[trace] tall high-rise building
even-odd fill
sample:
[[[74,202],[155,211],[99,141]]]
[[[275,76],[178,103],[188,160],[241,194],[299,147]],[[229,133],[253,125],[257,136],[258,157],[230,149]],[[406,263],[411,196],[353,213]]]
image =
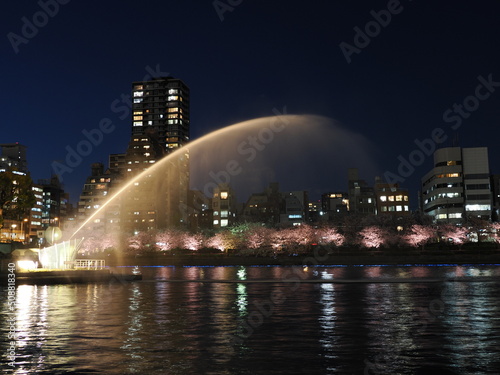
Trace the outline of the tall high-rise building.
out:
[[[180,80],[170,77],[160,77],[147,81],[140,81],[132,83],[133,109],[131,140],[124,156],[116,155],[112,168],[122,171],[124,181],[128,181],[151,167],[162,159],[176,152],[169,160],[164,162],[152,172],[139,179],[128,189],[121,199],[121,217],[122,229],[129,233],[148,230],[187,225],[189,178],[189,154],[187,148],[183,148],[190,140],[190,95],[188,86]]]
[[[492,196],[490,182],[490,176],[488,156],[488,151],[486,147],[468,148],[450,147],[436,150],[434,154],[434,167],[422,179],[422,209],[425,214],[432,216],[434,221],[438,222],[461,223],[469,216],[479,217],[483,219],[491,219],[492,209]]]
[[[169,152],[185,145],[189,142],[190,134],[190,90],[182,80],[171,77],[161,77],[148,81],[143,81],[133,82],[133,112],[132,137],[138,137],[152,133],[156,134],[159,143],[163,148],[165,152]]]

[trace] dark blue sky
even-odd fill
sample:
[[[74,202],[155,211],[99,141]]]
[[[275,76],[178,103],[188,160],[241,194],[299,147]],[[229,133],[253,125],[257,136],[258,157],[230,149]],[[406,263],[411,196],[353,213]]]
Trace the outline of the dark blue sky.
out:
[[[236,122],[273,114],[272,109],[286,106],[288,113],[322,115],[338,120],[349,130],[367,137],[376,147],[373,157],[379,167],[364,177],[369,181],[388,170],[398,175],[399,155],[407,158],[417,147],[414,141],[429,138],[435,129],[442,128],[448,140],[440,145],[450,146],[450,140],[457,137],[462,147],[489,146],[491,171],[498,174],[500,161],[498,148],[500,111],[500,88],[491,85],[478,91],[480,99],[474,99],[480,76],[500,83],[499,23],[498,18],[500,7],[497,1],[426,2],[422,1],[333,1],[329,0],[293,1],[236,0],[206,1],[116,1],[90,2],[62,0],[56,15],[44,18],[38,1],[8,2],[0,16],[3,40],[0,44],[3,88],[1,92],[1,142],[19,142],[28,146],[28,163],[34,179],[50,177],[54,160],[64,161],[68,146],[74,148],[84,137],[81,130],[97,128],[103,118],[111,119],[115,127],[71,172],[64,174],[64,184],[75,202],[93,161],[107,162],[108,153],[124,152],[130,136],[130,120],[111,110],[111,103],[130,92],[131,82],[143,79],[149,66],[184,80],[191,88],[191,136],[195,138]],[[324,179],[316,185],[281,182],[283,186],[321,191],[345,189],[345,175],[335,176],[328,172],[328,162],[317,167]],[[354,27],[367,28],[373,36],[365,47],[358,41],[359,48],[348,63],[339,45],[344,42],[356,47]],[[420,178],[433,164],[427,156],[415,169],[401,184],[411,189],[414,204]],[[389,7],[393,12],[389,22],[378,30],[371,12],[386,11]],[[462,104],[466,100],[468,108],[458,123],[453,103]],[[35,32],[23,28],[23,17],[43,25]],[[213,3],[233,8],[219,16]],[[449,108],[448,123],[442,117]]]

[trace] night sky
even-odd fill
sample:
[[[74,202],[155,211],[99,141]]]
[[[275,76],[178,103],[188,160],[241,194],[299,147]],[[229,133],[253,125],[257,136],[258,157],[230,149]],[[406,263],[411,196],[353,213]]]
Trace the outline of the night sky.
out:
[[[60,0],[57,10],[49,0],[51,16],[44,16],[36,0],[5,3],[1,16],[2,40],[0,44],[2,74],[1,109],[2,143],[17,142],[28,145],[28,163],[33,179],[51,177],[53,161],[64,161],[68,146],[75,148],[84,137],[81,131],[98,128],[101,119],[110,118],[115,126],[71,172],[63,174],[64,184],[75,203],[93,161],[107,162],[108,154],[124,152],[130,137],[131,119],[122,112],[111,110],[111,103],[130,93],[131,82],[143,79],[148,73],[147,68],[182,79],[191,88],[191,138],[195,139],[212,131],[240,121],[273,115],[273,108],[286,108],[288,113],[320,115],[334,119],[350,132],[368,139],[374,147],[370,152],[375,167],[362,177],[373,183],[373,177],[389,171],[397,175],[401,156],[407,160],[418,147],[415,142],[439,134],[440,146],[459,145],[463,147],[489,146],[491,172],[500,173],[499,129],[500,115],[500,82],[499,21],[500,4],[496,1],[339,1],[324,0],[298,1],[240,0],[202,1],[114,1],[91,2]],[[313,198],[321,191],[346,190],[347,168],[360,166],[346,165],[339,159],[299,164],[289,181],[279,181],[284,189],[310,189]],[[432,167],[432,157],[420,158],[414,153],[414,172],[405,171],[401,185],[410,188],[414,209],[420,178]],[[300,167],[314,171],[322,178],[312,181],[300,179]],[[22,25],[35,19],[39,26],[35,31]],[[358,35],[354,28],[370,34],[369,41]],[[340,168],[346,171],[341,177],[329,172]],[[307,151],[299,150],[305,161],[309,156]],[[437,142],[423,144],[433,148]]]

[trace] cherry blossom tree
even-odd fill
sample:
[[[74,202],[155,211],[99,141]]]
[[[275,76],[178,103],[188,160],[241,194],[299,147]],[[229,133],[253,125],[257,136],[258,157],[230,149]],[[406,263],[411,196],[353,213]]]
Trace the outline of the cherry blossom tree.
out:
[[[387,238],[388,234],[386,229],[375,226],[368,226],[363,229],[359,234],[361,239],[361,243],[364,247],[373,248],[378,248],[384,244]]]
[[[219,250],[224,251],[227,249],[225,242],[224,234],[222,232],[218,232],[220,233],[217,233],[213,236],[209,238],[206,242],[207,247],[219,249]]]
[[[192,234],[190,233],[183,233],[181,236],[182,246],[183,248],[194,251],[198,250],[201,248],[203,241],[203,237],[201,234],[197,233]]]
[[[424,247],[425,243],[427,243],[431,238],[435,236],[435,230],[432,226],[418,225],[412,225],[404,236],[405,241],[412,247],[417,247],[421,245]]]
[[[250,249],[257,249],[269,246],[270,242],[271,234],[272,230],[269,229],[262,226],[253,226],[248,232],[246,236],[246,242],[245,240],[246,246]]]
[[[179,231],[175,230],[166,230],[157,233],[155,237],[155,241],[156,245],[160,251],[169,251],[175,248],[181,247],[181,236]]]
[[[496,243],[500,243],[500,234],[499,236],[500,230],[500,223],[498,222],[494,222],[490,224],[491,239],[492,238]]]
[[[128,242],[128,249],[135,253],[142,252],[151,252],[157,250],[156,243],[155,239],[156,239],[156,232],[140,232],[133,236],[129,237]]]
[[[345,236],[338,232],[337,228],[331,227],[323,227],[318,229],[316,234],[318,238],[318,242],[323,245],[343,246],[345,240]]]
[[[455,244],[461,245],[467,241],[469,232],[466,228],[450,224],[444,224],[439,229],[441,233],[444,238],[449,239]]]

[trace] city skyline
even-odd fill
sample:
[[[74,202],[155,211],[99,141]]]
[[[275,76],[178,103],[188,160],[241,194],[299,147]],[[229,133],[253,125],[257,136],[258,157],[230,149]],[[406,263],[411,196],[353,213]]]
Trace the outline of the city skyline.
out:
[[[487,2],[481,7],[462,1],[455,3],[453,9],[441,4],[398,1],[343,4],[315,0],[306,7],[301,3],[246,3],[220,8],[215,1],[201,5],[148,3],[144,6],[129,2],[109,3],[91,8],[69,1],[9,4],[10,10],[3,17],[5,69],[8,92],[4,92],[4,143],[18,142],[28,146],[28,163],[33,179],[50,178],[55,163],[65,161],[69,147],[73,149],[95,129],[102,131],[102,140],[97,137],[91,151],[62,176],[73,203],[77,199],[92,163],[101,162],[107,165],[107,154],[124,152],[130,136],[131,109],[127,105],[131,82],[156,75],[169,74],[184,81],[191,89],[191,127],[192,139],[237,122],[263,116],[274,116],[274,111],[325,116],[337,120],[349,131],[369,139],[375,148],[372,156],[378,167],[372,174],[360,176],[371,184],[374,177],[389,172],[402,179],[399,184],[410,189],[413,202],[422,177],[432,166],[431,148],[451,146],[455,140],[460,147],[489,147],[491,173],[498,173],[498,152],[494,146],[500,96],[495,92],[500,78],[497,68],[499,57],[493,47],[499,27],[494,18],[497,3]],[[345,174],[340,183],[327,174],[313,186],[307,181],[279,181],[285,190],[304,189],[314,194],[332,190],[345,190]],[[167,26],[161,23],[161,9],[175,15]],[[327,165],[313,166],[319,175]],[[362,165],[345,165],[345,170]]]

